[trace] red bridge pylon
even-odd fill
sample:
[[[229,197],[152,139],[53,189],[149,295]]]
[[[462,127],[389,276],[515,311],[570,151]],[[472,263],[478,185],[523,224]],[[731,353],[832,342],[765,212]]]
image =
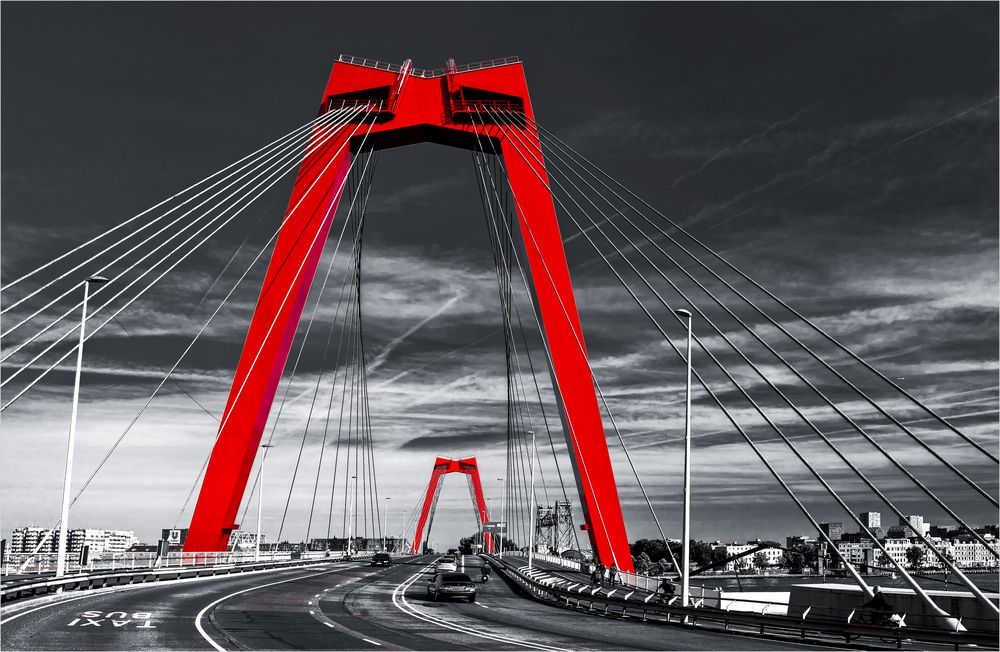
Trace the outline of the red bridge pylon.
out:
[[[364,106],[355,129],[345,129],[315,149],[303,161],[248,331],[218,435],[191,522],[185,551],[225,551],[272,403],[332,219],[344,187],[352,153],[429,142],[477,151],[488,141],[502,155],[514,199],[534,293],[552,363],[552,375],[592,548],[604,564],[631,571],[632,563],[614,475],[586,355],[585,342],[543,159],[519,155],[517,138],[541,152],[522,64],[514,58],[457,67],[452,60],[440,70],[418,70],[408,61],[401,66],[342,56],[335,63],[322,99],[321,112]],[[490,120],[491,111],[503,111],[515,116],[516,127]]]
[[[460,473],[466,475],[470,484],[477,520],[481,528],[489,520],[476,458],[468,458],[457,460],[438,457],[435,462],[411,545],[411,554],[419,554],[425,526],[429,538],[438,499],[445,475],[452,473]],[[493,543],[490,533],[484,532],[484,547],[487,552],[493,552]]]

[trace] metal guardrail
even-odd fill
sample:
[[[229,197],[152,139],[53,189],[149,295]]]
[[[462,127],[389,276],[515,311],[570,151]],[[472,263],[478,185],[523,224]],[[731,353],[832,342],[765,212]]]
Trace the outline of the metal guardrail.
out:
[[[86,565],[81,566],[76,558],[67,559],[67,572],[88,572],[103,570],[157,568],[219,564],[234,564],[255,561],[256,553],[251,551],[200,552],[173,552],[161,557],[154,552],[127,552],[105,553],[91,557]],[[4,556],[2,567],[3,575],[53,572],[56,565],[57,553],[9,553]],[[291,560],[293,554],[288,551],[265,551],[260,553],[260,560],[269,561]],[[321,556],[325,553],[312,551],[300,553],[305,557]]]
[[[385,102],[368,99],[330,99],[327,103],[327,112],[331,111],[355,108],[369,108],[375,111],[381,111],[385,110]],[[367,118],[367,114],[363,115],[358,115],[355,119]]]
[[[399,64],[394,64],[366,58],[342,54],[337,58],[338,62],[346,63],[399,74],[403,69]],[[468,72],[521,63],[520,57],[506,57],[458,65],[455,69],[456,73]],[[410,74],[415,77],[428,78],[444,77],[447,73],[447,68],[424,69],[413,68]]]
[[[401,66],[397,64],[393,64],[376,60],[341,54],[336,61],[370,68],[392,72],[398,74],[402,70]]]
[[[663,577],[654,577],[619,571],[618,576],[619,584],[646,591],[655,592],[662,582]],[[553,555],[543,554],[534,554],[534,558],[548,563],[557,565],[580,572],[590,573],[590,564],[587,562],[576,561]]]
[[[763,613],[735,612],[707,605],[706,600],[698,599],[692,607],[679,606],[677,596],[662,603],[656,594],[643,592],[629,587],[594,587],[585,582],[560,587],[557,582],[539,580],[526,575],[509,563],[506,554],[503,561],[491,556],[490,561],[498,570],[532,597],[541,601],[558,602],[570,607],[626,618],[635,616],[645,622],[652,614],[669,624],[703,625],[707,623],[722,631],[760,635],[767,634],[805,639],[809,633],[824,635],[828,638],[842,638],[847,644],[863,637],[890,641],[900,648],[903,640],[950,645],[957,649],[961,646],[996,646],[996,637],[994,633],[971,630],[962,632],[909,626],[886,626],[861,623],[856,620],[854,610],[844,619],[837,618],[809,617],[809,609],[801,618]]]
[[[489,114],[492,111],[503,111],[513,113],[524,113],[524,104],[520,101],[481,99],[476,100],[451,100],[451,107],[452,113],[466,112],[470,113],[475,112],[481,112]]]
[[[17,600],[59,591],[92,589],[169,580],[221,575],[279,568],[287,568],[346,560],[361,560],[370,558],[373,553],[364,551],[347,558],[342,553],[335,556],[292,560],[249,562],[234,564],[194,566],[186,566],[76,574],[55,578],[16,580],[0,588],[0,602],[7,603]]]

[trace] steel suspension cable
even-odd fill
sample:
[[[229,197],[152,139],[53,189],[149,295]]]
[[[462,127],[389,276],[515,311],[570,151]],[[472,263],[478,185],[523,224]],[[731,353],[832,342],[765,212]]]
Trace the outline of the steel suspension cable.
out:
[[[344,342],[347,329],[349,324],[353,324],[352,312],[354,308],[354,302],[349,300],[345,307],[344,324],[341,329],[338,347],[337,364],[336,373],[342,366],[344,371],[342,385],[340,413],[331,484],[330,505],[328,516],[327,533],[327,539],[331,539],[332,525],[332,518],[335,501],[335,494],[340,455],[340,450],[342,439],[342,428],[344,405],[347,389],[348,370],[350,355],[346,349],[343,360],[340,355],[341,346]],[[327,411],[326,420],[324,430],[324,438],[328,428],[336,393],[336,374],[335,376]],[[352,276],[351,282],[352,294],[354,280]],[[348,341],[349,348],[352,341]]]
[[[869,442],[901,472],[962,526],[973,532],[973,536],[995,556],[1000,558],[1000,554],[996,551],[957,514],[891,454],[887,451],[837,405],[755,332],[749,325],[733,312],[715,295],[686,270],[646,234],[626,218],[628,223],[690,279],[718,305],[759,342],[814,393]],[[611,218],[590,202],[601,215],[605,222],[615,228],[626,240],[681,297],[695,308],[699,315],[717,331],[727,344],[750,364],[749,360],[722,331],[719,327],[715,325],[665,273],[661,270],[617,226]],[[755,368],[757,372],[770,386],[781,394],[779,390]],[[570,179],[569,181],[582,196],[587,197]],[[982,494],[995,503],[989,495],[980,490]],[[594,228],[604,233],[595,221]],[[978,489],[978,485],[971,484]]]
[[[248,380],[259,359],[260,355],[276,324],[281,311],[288,300],[296,283],[304,268],[306,260],[302,259],[293,278],[286,291],[265,334],[261,345],[256,352],[249,369],[238,389],[232,403],[228,406],[219,430],[222,431],[240,398]],[[366,105],[365,114],[351,133],[344,139],[340,146],[295,203],[286,213],[286,220],[295,212],[330,167],[367,119],[369,113],[378,116],[371,110],[370,105]],[[277,416],[268,439],[268,445],[272,440],[291,385],[290,381],[286,385],[284,395],[280,404]],[[340,248],[347,225],[346,219],[337,239],[331,259],[335,259]],[[311,317],[306,335],[301,342],[299,352],[293,368],[293,374],[296,369],[312,323]],[[332,197],[340,197],[347,182],[345,177],[337,190],[333,193]],[[317,230],[309,244],[308,250],[312,250],[316,243],[321,231]],[[371,131],[375,121],[374,118],[365,134],[365,140]],[[355,164],[355,160],[351,160],[347,171],[349,175]],[[256,479],[251,490],[251,496],[258,483]],[[266,282],[262,292],[269,290]],[[245,509],[249,508],[249,495]],[[260,474],[258,469],[257,480]]]
[[[255,157],[273,146],[297,135],[313,126],[326,120],[329,114],[324,114],[296,128],[261,148],[208,176],[136,215],[64,253],[1,287],[0,291],[6,291],[18,284],[110,234],[122,228],[209,180],[225,172],[231,168],[247,160]],[[135,232],[137,233],[151,223],[147,223]],[[2,311],[15,307],[14,303]]]
[[[531,119],[534,127],[574,155],[588,166],[590,174],[596,179],[601,180],[593,171],[597,172],[621,190],[643,205],[714,258],[773,300],[799,320],[898,392],[936,421],[957,435],[996,463],[1000,463],[1000,459],[917,398],[907,391],[821,327],[751,277],[734,264],[693,235],[678,223],[665,215],[559,138],[552,132]],[[686,248],[681,247],[688,255],[697,260]],[[626,202],[630,209],[640,212]]]
[[[70,502],[71,507],[75,504],[141,416],[152,402],[155,397],[198,340],[231,297],[280,232],[281,228],[290,217],[291,211],[285,217],[282,222],[258,253],[209,318],[188,345],[145,402],[136,415],[119,436],[91,474],[85,481]],[[35,555],[61,521],[61,516],[49,531],[49,535],[41,539],[35,549],[31,554]],[[7,408],[31,387],[23,390],[3,407]],[[126,304],[99,328],[103,327],[130,304]]]
[[[308,542],[311,529],[322,466],[328,434],[330,414],[338,376],[339,366],[334,368],[334,376],[331,388],[330,400],[328,404],[316,473],[306,533],[306,539]],[[344,296],[345,282],[341,288],[340,294],[331,324],[327,340],[327,347],[331,341]],[[357,233],[350,261],[358,256],[361,243],[361,233]],[[362,222],[366,211],[368,195],[370,191],[370,184],[361,208]],[[341,349],[343,338],[341,337],[339,342],[335,359],[339,365]],[[373,176],[377,165],[377,157],[371,171]],[[326,356],[324,355],[323,367],[325,368]],[[336,469],[334,469],[334,478],[336,473]],[[322,367],[320,375],[322,378]]]
[[[74,495],[70,503],[70,507],[74,506],[143,414],[200,338],[256,265],[281,230],[279,226],[249,264],[207,320],[202,326],[160,381],[132,419],[105,454],[97,465]],[[36,548],[31,554],[37,554],[41,547],[46,541],[48,537],[43,537]],[[61,522],[61,516],[48,531],[50,535]]]
[[[509,335],[509,346],[513,356],[514,363],[513,376],[514,380],[513,391],[513,398],[517,413],[517,420],[521,433],[534,431],[523,380],[524,373],[520,363],[520,356],[513,331],[513,322],[510,317],[512,313],[511,306],[516,312],[516,304],[513,300],[513,290],[503,292],[504,287],[510,288],[509,263],[513,248],[509,250],[499,242],[494,243],[492,228],[490,230],[490,240],[494,250],[494,256],[501,297],[501,304],[506,316],[505,320]],[[523,327],[518,316],[518,320],[526,353],[530,356]],[[548,501],[544,472],[539,465],[539,472],[544,492]],[[522,441],[521,470],[523,475],[523,451],[527,446],[527,441]],[[537,456],[537,448],[532,452],[527,454]],[[492,220],[492,214],[486,218]],[[547,420],[545,425],[548,430]]]
[[[667,541],[666,537],[659,522],[658,516],[653,508],[640,478],[619,430],[598,382],[591,368],[590,370],[592,379],[600,395],[606,411],[617,434],[631,468],[646,502],[661,537],[666,544]],[[533,303],[531,305],[536,325],[540,333],[543,332],[540,320]],[[547,362],[549,365],[551,376],[555,378],[552,364],[550,351],[544,346]],[[514,257],[517,262],[524,283],[525,291],[530,294],[526,279],[521,268],[520,261],[516,255]],[[509,225],[505,224],[506,234],[512,245],[511,252],[515,251],[513,244],[514,240]],[[673,553],[668,544],[667,550],[675,569],[679,568],[674,558]],[[579,548],[579,538],[574,529],[574,536]],[[496,237],[500,238],[499,230]],[[553,455],[555,455],[554,446],[553,448]],[[494,193],[497,191],[494,185]],[[564,494],[565,497],[565,488],[563,488]],[[589,359],[587,363],[589,368]]]
[[[225,220],[220,226],[194,246],[187,248],[186,252],[176,261],[155,279],[144,287],[138,294],[122,306],[110,317],[99,326],[89,332],[84,341],[91,339],[98,332],[108,324],[112,319],[126,309],[167,274],[175,268],[188,257],[196,251],[216,233],[223,228],[237,216],[243,209],[276,184],[278,179],[270,182],[268,186],[230,217]],[[79,345],[75,345],[60,358],[26,386],[20,390],[20,392],[7,402],[0,409],[0,413],[8,408],[35,385],[46,375],[70,356],[74,353]],[[0,387],[11,380],[13,375],[11,375],[4,381],[0,383]],[[300,204],[301,199],[292,210],[294,211]],[[80,327],[78,325],[68,333],[71,333]],[[184,243],[177,248],[179,249],[184,248]],[[134,282],[125,287],[125,289],[131,286]],[[44,352],[35,358],[36,359],[45,353]],[[223,424],[227,417],[224,415]],[[100,308],[107,307],[107,303]],[[300,265],[299,273],[302,271]],[[287,294],[284,300],[287,301]],[[60,340],[65,338],[66,334]],[[52,345],[46,351],[52,348]],[[272,330],[274,325],[272,322]]]
[[[828,492],[857,523],[880,551],[888,557],[889,553],[878,539],[871,532],[859,517],[855,515],[836,492],[805,458],[801,454],[791,441],[774,423],[720,362],[715,357],[713,353],[701,342],[699,338],[695,337],[700,347],[726,375],[730,381],[751,404],[758,413],[767,421],[769,426],[777,433],[796,456],[810,471]],[[893,559],[892,561],[907,582],[931,610],[939,616],[954,621],[950,615],[934,603],[900,563]],[[611,266],[610,262],[607,257],[596,245],[590,237],[557,197],[553,195],[576,225],[606,263]],[[657,297],[664,306],[669,309],[668,305],[624,255],[619,249],[618,255],[629,264],[642,281]],[[530,167],[529,159],[514,145],[515,152],[523,158],[525,163]],[[548,184],[539,177],[539,181],[548,189]],[[586,215],[584,211],[578,205],[578,209]]]
[[[561,471],[539,386],[525,332],[516,303],[513,308],[517,319],[529,365],[530,372],[534,385],[541,413],[563,497],[568,505],[570,502]],[[478,151],[473,151],[474,164],[477,170],[477,177],[481,198],[484,204],[484,215],[487,219],[487,229],[491,243],[500,240],[499,230],[496,226],[493,210],[493,200],[494,194],[489,194]],[[509,215],[505,200],[502,206],[497,200],[496,213],[504,212]],[[578,550],[580,546],[578,535],[575,528],[572,530]],[[510,250],[513,256],[514,249],[513,242]],[[496,189],[496,183],[491,180],[492,186]],[[542,346],[546,345],[543,337]]]
[[[943,457],[895,417],[889,413],[880,405],[837,370],[830,365],[758,306],[692,254],[681,247],[688,255],[736,294],[745,302],[804,350],[814,359],[835,375],[849,387],[905,433],[912,438],[939,461],[982,496],[991,502],[994,506],[998,506],[998,501]],[[616,210],[623,218],[674,265],[707,293],[717,303],[725,310],[731,314],[730,310],[682,266],[668,254],[651,238],[622,213]],[[856,429],[860,432],[905,474],[909,477],[910,473],[899,465],[898,461],[884,450],[845,415],[841,415]],[[660,228],[639,211],[633,208],[636,213],[674,243],[680,246],[671,236]],[[590,187],[592,191],[613,207],[612,203],[598,191],[589,184],[579,173],[573,170],[574,174]],[[767,343],[762,340],[737,317],[733,315],[753,336],[768,347]],[[949,508],[943,507],[953,517],[960,520]],[[606,221],[611,222],[610,216],[605,216]],[[912,482],[919,483],[915,478],[911,477]],[[797,370],[792,369],[793,373],[799,375]],[[930,496],[937,502],[937,496]],[[787,365],[787,361],[781,358],[782,362]],[[834,410],[839,410],[835,405]],[[923,489],[925,493],[929,490]]]
[[[286,501],[282,515],[281,523],[279,527],[278,538],[280,540],[285,523],[300,465],[303,451],[314,409],[320,380],[317,380],[316,387],[310,406],[292,476]],[[314,305],[314,314],[321,301],[335,261],[335,256],[333,256],[327,269],[316,301]],[[347,212],[347,222],[351,219],[358,196],[356,192],[352,197],[350,206]],[[361,172],[362,176],[366,174],[371,159],[365,160],[365,165]],[[327,213],[333,212],[334,205],[332,202]],[[360,231],[355,238],[360,240]],[[325,349],[324,354],[324,363],[327,353]],[[318,376],[321,380],[322,373]]]
[[[818,533],[832,548],[836,547],[828,535],[821,530],[819,524],[795,493],[728,409],[697,371],[693,371],[693,376],[717,405],[733,426],[741,435],[785,492],[792,500]],[[633,299],[679,357],[684,356],[627,283],[619,277],[619,280]],[[869,598],[873,595],[871,587],[867,585],[851,564],[845,560],[845,568]],[[525,230],[538,255],[542,255],[530,227],[525,223]],[[555,285],[544,259],[542,259],[542,265],[550,284]],[[522,268],[520,268],[522,279],[527,290],[527,277]],[[560,300],[565,318],[572,323],[564,306]],[[520,213],[521,208],[515,194],[514,201]],[[582,343],[578,342],[578,346],[582,347]],[[617,271],[612,269],[617,277]],[[519,266],[521,260],[517,259]]]
[[[622,231],[618,229],[629,245],[642,256],[646,261],[713,329],[796,414],[814,433],[818,435],[851,470],[894,512],[902,519],[906,518],[902,512],[812,421],[758,368],[709,317],[649,259]],[[937,556],[983,601],[992,604],[970,580],[936,547],[921,533],[914,531],[920,541]],[[820,392],[790,365],[786,364],[792,371],[852,425],[856,425]],[[592,218],[577,204],[578,209],[586,216],[595,230],[607,239],[612,246],[620,251],[611,239],[604,232],[597,221]],[[633,266],[622,251],[618,255],[629,264],[637,275],[642,276],[638,269]],[[648,286],[666,308],[670,308],[647,282]],[[785,360],[764,342],[759,340],[776,356],[783,361]],[[871,441],[867,434],[857,427],[855,428]],[[618,228],[613,222],[606,219],[606,223]],[[733,315],[740,323],[750,330],[741,320]],[[861,519],[852,515],[860,525]],[[699,340],[699,346],[705,347]],[[566,188],[560,188],[566,193]],[[936,496],[929,494],[936,500]],[[602,213],[602,217],[608,218]]]
[[[602,403],[625,454],[628,462],[649,510],[660,534],[666,544],[667,540],[641,479],[633,462],[630,454],[612,413],[602,389],[592,369],[584,346],[575,335],[575,330],[571,329],[574,333],[574,338],[579,349],[582,353],[592,380]],[[546,345],[545,349],[547,360],[553,378],[556,385],[554,370],[554,364],[551,358],[551,353]],[[544,258],[541,258],[549,283],[556,287]],[[530,229],[525,221],[525,226],[536,251],[541,255],[538,246]],[[559,300],[563,315],[572,326],[572,321],[561,298]],[[540,319],[533,303],[532,305],[535,319],[539,332],[543,332]],[[530,294],[526,277],[521,268],[521,273],[525,286],[525,290]],[[486,129],[485,121],[477,109],[477,115],[484,130]],[[666,545],[675,568],[679,568],[668,545]],[[514,194],[514,202],[518,212],[522,210]],[[508,238],[513,242],[513,235],[506,224]],[[515,258],[518,264],[520,270],[520,258]],[[494,145],[494,154],[498,156]],[[572,437],[575,443],[575,433]],[[567,423],[569,419],[567,415]]]
[[[336,326],[336,319],[339,314],[346,286],[346,277],[341,286],[341,290],[328,333],[321,364],[314,390],[313,405],[318,395],[327,361],[327,356]],[[328,421],[324,426],[317,465],[312,497],[306,531],[305,542],[310,541],[311,528],[324,455],[325,451],[328,432]],[[349,264],[358,254],[359,237],[356,237]],[[311,407],[306,427],[307,432],[312,413]],[[337,371],[335,367],[333,385],[336,385]],[[336,358],[339,363],[340,349],[339,343]],[[331,388],[331,397],[335,394]]]
[[[159,250],[207,217],[215,210],[249,187],[253,181],[262,177],[265,173],[286,163],[294,158],[298,149],[298,144],[292,144],[277,155],[264,159],[235,181],[216,192],[113,260],[103,265],[102,270],[108,269],[151,241],[216,197],[239,184],[243,184],[192,221],[170,235],[164,241],[116,274],[122,278]],[[69,316],[78,311],[82,305],[81,300],[54,320],[4,354],[0,362],[4,362]],[[0,339],[7,336],[80,288],[74,285],[50,302],[2,333]],[[199,233],[206,227],[218,221],[229,210],[254,192],[260,183],[213,218],[195,233]],[[152,264],[146,273],[165,261],[179,249],[175,249],[158,261]],[[95,297],[107,292],[107,286],[98,288],[92,295]],[[117,299],[130,287],[136,283],[137,279],[112,298]],[[266,165],[262,172],[253,172]],[[78,325],[63,337],[77,330]],[[109,300],[97,311],[110,304]],[[249,177],[251,181],[243,183]]]

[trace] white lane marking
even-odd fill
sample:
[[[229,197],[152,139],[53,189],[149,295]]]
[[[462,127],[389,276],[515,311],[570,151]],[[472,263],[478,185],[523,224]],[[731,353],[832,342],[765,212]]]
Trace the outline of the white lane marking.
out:
[[[324,622],[323,624],[329,627],[334,628],[334,624],[329,622]]]
[[[195,626],[200,635],[216,650],[220,652],[225,652],[225,648],[218,645],[205,631],[201,623],[202,619],[208,611],[225,601],[238,595],[252,591],[294,581],[297,581],[334,572],[341,569],[333,569],[325,571],[291,578],[252,587],[231,593],[216,600],[204,607],[197,615],[195,619]]]
[[[172,584],[210,581],[215,580],[236,579],[254,575],[297,570],[297,568],[286,568],[265,569],[253,571],[247,571],[237,574],[216,575],[168,580],[159,580],[155,584],[141,583],[107,587],[102,589],[92,589],[75,596],[52,601],[37,607],[17,612],[4,619],[0,620],[0,625],[6,624],[25,615],[49,608],[62,605],[74,601],[133,590],[147,589]]]
[[[455,631],[473,636],[507,644],[531,649],[551,651],[559,651],[563,649],[491,633],[481,630],[475,630],[469,627],[445,620],[417,609],[406,600],[405,592],[424,572],[431,565],[428,565],[397,586],[392,595],[393,604],[402,611],[415,618]]]
[[[310,615],[315,615],[315,611],[311,610],[309,610]]]
[[[373,645],[380,646],[382,644],[367,638],[363,638],[362,640]]]

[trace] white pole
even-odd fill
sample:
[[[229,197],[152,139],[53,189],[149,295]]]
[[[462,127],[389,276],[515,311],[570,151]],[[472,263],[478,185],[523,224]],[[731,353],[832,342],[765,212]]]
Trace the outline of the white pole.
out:
[[[503,559],[503,534],[505,527],[505,504],[503,488],[503,478],[497,478],[500,496],[501,505],[500,514],[500,524],[498,528],[499,548],[499,558]]]
[[[686,373],[686,395],[684,449],[683,502],[682,548],[681,576],[682,580],[681,595],[682,603],[685,607],[689,605],[690,581],[690,538],[691,466],[691,386],[692,364],[692,315],[689,311],[681,309],[675,313],[687,320]]]
[[[405,537],[405,527],[407,510],[405,507],[402,511],[399,534],[400,540],[400,544],[399,548],[400,552],[405,552],[405,546],[406,542]]]
[[[527,432],[531,435],[532,447],[532,454],[529,460],[530,481],[531,489],[529,504],[530,504],[529,539],[528,568],[532,569],[533,563],[535,540],[535,529],[536,507],[534,478],[535,468],[535,460],[537,453],[535,446],[535,434],[533,430]]]
[[[87,305],[89,297],[89,287],[91,282],[98,284],[108,282],[104,277],[95,276],[84,281],[84,297],[82,308],[72,406],[71,419],[68,441],[64,479],[63,495],[60,528],[60,535],[57,551],[57,560],[56,577],[61,577],[65,574],[68,530],[68,519],[70,503],[71,481],[75,444],[77,418],[82,368],[83,350],[85,338],[85,326],[87,318]]]
[[[385,500],[385,513],[379,517],[382,522],[380,528],[382,531],[382,537],[383,551],[387,551],[387,541],[386,536],[385,527],[388,523],[388,501],[392,498],[387,496],[384,500]]]
[[[262,529],[262,516],[264,497],[264,470],[266,458],[269,448],[273,446],[269,444],[264,444],[260,446],[263,450],[261,460],[259,477],[258,506],[256,536],[254,562],[260,562],[260,556]]]
[[[353,528],[354,512],[354,508],[355,506],[354,501],[349,501],[348,535],[347,540],[347,557],[351,557],[352,547]],[[355,493],[356,495],[357,476],[355,475],[350,478],[354,480],[355,488]]]

